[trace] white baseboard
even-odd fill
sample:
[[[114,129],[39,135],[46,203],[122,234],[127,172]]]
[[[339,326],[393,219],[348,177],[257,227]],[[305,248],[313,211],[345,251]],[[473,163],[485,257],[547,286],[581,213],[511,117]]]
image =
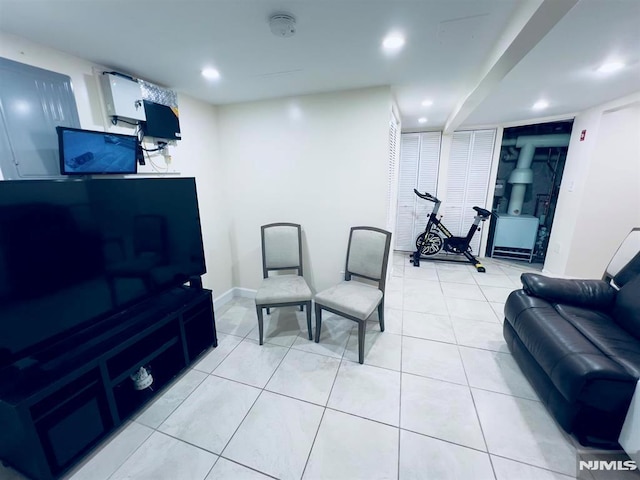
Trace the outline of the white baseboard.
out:
[[[218,296],[214,296],[214,301],[213,299],[214,307],[217,309],[228,303],[235,297],[251,298],[251,299],[255,298],[257,291],[253,289],[249,289],[240,287],[235,287],[228,290],[222,294]]]
[[[234,296],[254,299],[256,295],[257,291],[258,290],[239,287],[234,287]]]
[[[217,309],[221,307],[231,301],[234,295],[233,294],[234,289],[233,288],[228,290],[222,294],[218,296],[214,294],[213,305],[214,303],[214,309]]]

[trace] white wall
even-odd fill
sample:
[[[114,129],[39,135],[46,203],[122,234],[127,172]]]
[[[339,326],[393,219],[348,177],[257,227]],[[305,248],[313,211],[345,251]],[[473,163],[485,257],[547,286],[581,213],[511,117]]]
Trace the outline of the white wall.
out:
[[[616,248],[632,227],[640,225],[640,93],[587,110],[576,116],[574,123],[544,270],[550,273],[578,277],[599,278]],[[586,130],[585,141],[579,141],[582,130]]]
[[[387,207],[386,201],[389,149],[388,140],[391,105],[390,89],[382,87],[327,94],[322,94],[218,107],[220,153],[226,167],[229,199],[225,205],[231,216],[231,237],[234,285],[256,289],[262,277],[261,266],[260,225],[273,222],[296,222],[303,226],[303,248],[305,275],[313,290],[318,291],[337,283],[345,261],[349,227],[359,225],[385,227]]]
[[[212,288],[218,296],[232,287],[227,211],[223,208],[226,182],[223,177],[223,170],[218,152],[216,107],[180,94],[179,101],[181,130],[184,138],[174,147],[170,147],[171,161],[165,166],[163,156],[158,156],[153,160],[163,168],[168,167],[170,171],[179,171],[180,175],[196,177],[208,273],[203,278],[205,287]],[[95,72],[104,68],[90,62],[12,35],[0,33],[0,56],[16,61],[68,75],[71,79],[76,100],[81,127],[87,129],[121,131],[125,133],[133,133],[130,128],[121,127],[113,128],[106,118]],[[153,167],[149,165],[142,171],[152,175]]]

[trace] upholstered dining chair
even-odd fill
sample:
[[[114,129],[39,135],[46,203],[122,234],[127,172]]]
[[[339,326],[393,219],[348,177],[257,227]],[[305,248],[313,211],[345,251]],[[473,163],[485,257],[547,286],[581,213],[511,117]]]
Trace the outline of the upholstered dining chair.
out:
[[[301,311],[306,306],[306,312],[309,340],[312,340],[311,317],[311,305],[312,293],[303,277],[301,229],[300,224],[288,223],[272,223],[261,227],[263,281],[257,292],[255,300],[259,330],[259,342],[262,346],[264,332],[263,309],[267,308],[267,315],[272,307],[300,306]],[[284,271],[287,270],[296,270],[296,274],[288,274],[269,276],[271,271]]]
[[[315,311],[316,321],[315,342],[318,343],[321,336],[322,310],[326,310],[358,323],[358,339],[359,363],[363,364],[366,321],[377,307],[381,331],[384,331],[384,298],[386,275],[392,233],[375,227],[359,226],[351,228],[348,245],[345,272],[345,280],[339,284],[315,295]],[[352,279],[357,277],[377,283],[376,285]]]

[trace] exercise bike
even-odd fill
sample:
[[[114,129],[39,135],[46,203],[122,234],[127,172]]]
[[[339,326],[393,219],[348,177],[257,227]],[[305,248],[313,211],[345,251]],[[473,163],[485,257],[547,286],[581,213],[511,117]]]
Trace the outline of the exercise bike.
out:
[[[442,202],[434,196],[426,192],[423,194],[414,188],[414,193],[421,198],[435,203],[435,205],[430,215],[424,232],[419,235],[416,239],[416,250],[412,255],[411,263],[418,268],[420,264],[420,259],[438,254],[441,251],[465,256],[468,261],[473,264],[478,272],[486,272],[485,268],[477,258],[472,254],[470,243],[476,231],[480,231],[479,225],[493,214],[488,210],[475,206],[473,208],[477,213],[473,223],[465,237],[454,236],[441,222],[437,215]]]

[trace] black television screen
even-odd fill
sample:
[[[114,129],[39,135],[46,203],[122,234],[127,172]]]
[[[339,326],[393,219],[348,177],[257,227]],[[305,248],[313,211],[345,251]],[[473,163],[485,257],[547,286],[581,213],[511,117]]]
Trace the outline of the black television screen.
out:
[[[0,182],[0,368],[30,355],[53,342],[64,338],[71,332],[107,318],[153,295],[183,284],[191,278],[206,273],[195,183],[193,178],[148,179],[41,180]]]
[[[179,122],[178,110],[168,106],[146,100],[143,100],[146,120],[142,124],[142,130],[144,135],[156,138],[171,140],[181,140],[181,134]]]
[[[136,136],[118,134],[63,127],[57,127],[61,174],[68,175],[122,174],[131,174],[137,172],[137,151],[138,141]]]

